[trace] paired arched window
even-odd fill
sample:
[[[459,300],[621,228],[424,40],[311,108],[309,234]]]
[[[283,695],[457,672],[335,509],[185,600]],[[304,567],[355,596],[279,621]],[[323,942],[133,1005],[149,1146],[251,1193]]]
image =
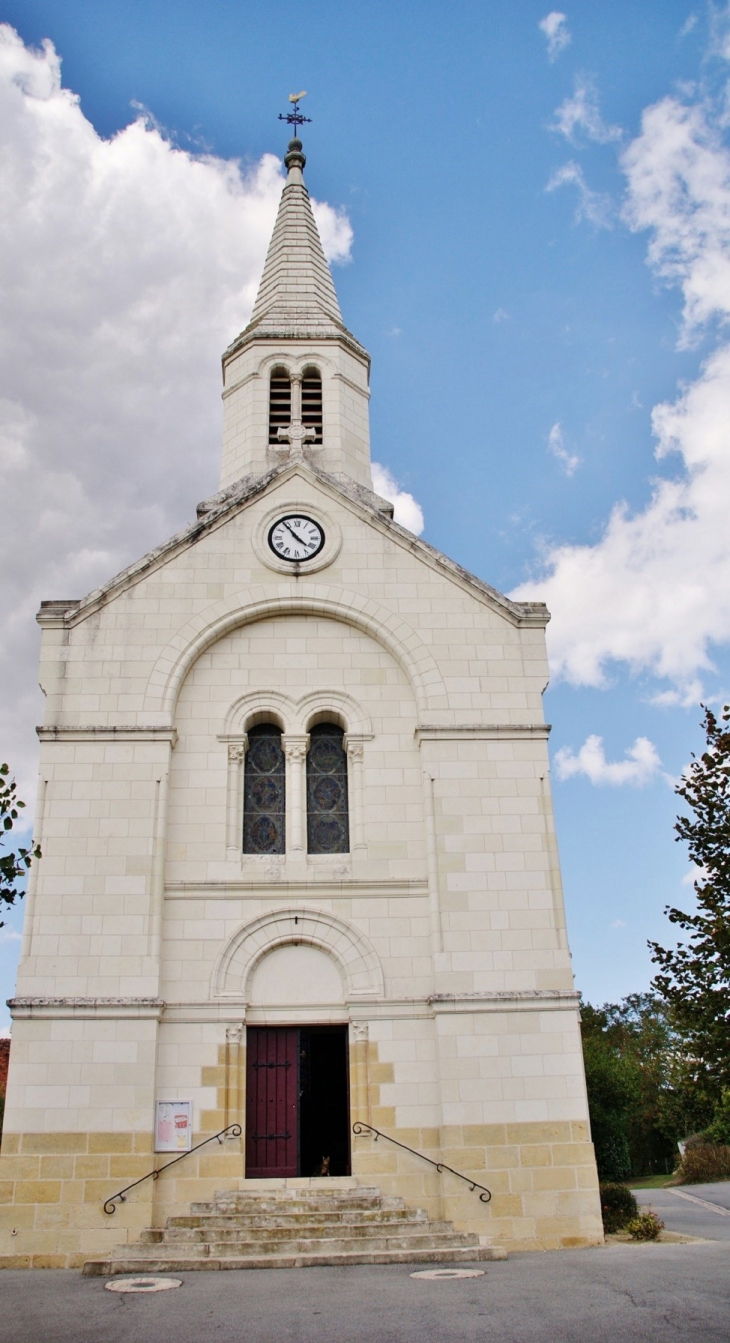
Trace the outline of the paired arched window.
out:
[[[269,429],[268,440],[269,444],[281,445],[282,440],[278,436],[278,428],[285,428],[291,424],[291,381],[288,371],[284,368],[275,368],[271,371],[269,397]]]
[[[312,727],[306,761],[306,820],[307,850],[309,854],[348,853],[350,848],[349,837],[348,774],[343,729],[334,723],[324,722]],[[286,847],[286,769],[281,729],[271,722],[250,728],[244,770],[243,854],[284,854]]]
[[[321,723],[311,729],[310,745],[307,757],[307,852],[316,854],[349,852],[349,838],[347,759],[344,747],[344,734],[341,728],[331,723]]]
[[[243,852],[247,854],[277,854],[285,852],[286,780],[281,730],[273,724],[262,724],[251,729],[248,735],[248,747],[245,758],[244,789]]]

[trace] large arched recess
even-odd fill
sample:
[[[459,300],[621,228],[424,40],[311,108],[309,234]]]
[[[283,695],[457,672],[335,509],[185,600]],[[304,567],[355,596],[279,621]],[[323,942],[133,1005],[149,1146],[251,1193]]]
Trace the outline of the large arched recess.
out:
[[[448,708],[446,690],[441,673],[430,651],[416,632],[396,614],[380,604],[353,592],[317,584],[302,594],[292,587],[289,592],[260,585],[247,591],[249,599],[243,607],[235,598],[213,604],[189,620],[177,633],[160,655],[148,683],[145,700],[145,713],[152,721],[173,723],[178,695],[189,670],[202,653],[224,636],[237,628],[272,616],[299,615],[319,615],[342,621],[368,634],[385,647],[400,665],[412,686],[421,721],[428,720],[428,711]]]

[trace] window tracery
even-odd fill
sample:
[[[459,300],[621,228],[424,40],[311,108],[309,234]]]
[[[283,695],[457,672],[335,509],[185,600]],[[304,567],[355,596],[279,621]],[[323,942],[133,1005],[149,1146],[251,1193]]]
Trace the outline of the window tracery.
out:
[[[276,854],[285,852],[285,807],[286,803],[285,764],[281,730],[273,724],[268,723],[255,726],[249,731],[244,774],[243,852],[247,854]]]
[[[309,750],[307,758],[307,846],[309,854],[344,853],[349,852],[349,822],[347,757],[344,746],[344,731],[334,723],[320,723],[311,729]]]

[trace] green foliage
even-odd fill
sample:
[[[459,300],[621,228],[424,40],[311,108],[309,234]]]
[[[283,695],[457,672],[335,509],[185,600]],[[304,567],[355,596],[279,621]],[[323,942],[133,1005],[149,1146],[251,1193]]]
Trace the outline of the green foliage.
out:
[[[620,1230],[626,1225],[628,1221],[638,1215],[638,1204],[633,1194],[623,1183],[606,1182],[600,1184],[599,1191],[604,1231],[608,1233]]]
[[[677,839],[688,842],[690,858],[700,872],[695,884],[697,910],[693,915],[670,906],[665,910],[670,922],[689,935],[687,941],[667,950],[654,942],[649,942],[653,960],[660,968],[652,986],[667,1005],[684,1040],[686,1067],[693,1069],[704,1107],[716,1108],[724,1088],[730,1087],[730,707],[725,706],[719,718],[705,706],[703,723],[707,748],[689,767],[675,791],[687,803],[692,815],[679,817],[675,826]]]
[[[726,1146],[730,1148],[730,1089],[724,1089],[721,1096],[720,1101],[716,1109],[711,1123],[705,1131],[705,1137],[712,1143]]]
[[[661,1002],[650,994],[633,994],[617,1004],[605,1004],[600,1009],[586,1003],[581,1003],[581,1026],[592,1135],[596,1151],[599,1177],[605,1180],[624,1180],[632,1173],[647,1173],[657,1166],[666,1167],[676,1151],[672,1131],[667,1131],[662,1111],[675,1043],[674,1033]]]
[[[0,855],[0,905],[12,906],[17,898],[22,898],[22,893],[15,884],[24,877],[33,859],[41,856],[40,848],[36,846],[30,849],[20,847],[15,851]],[[17,796],[15,780],[9,778],[9,766],[4,763],[0,765],[0,832],[10,832],[25,805]],[[5,843],[0,838],[0,847]],[[0,927],[5,925],[0,921]]]
[[[639,1214],[626,1223],[625,1229],[634,1241],[656,1241],[665,1225],[653,1210],[648,1210]]]
[[[730,1179],[730,1146],[721,1145],[701,1141],[687,1145],[677,1172],[678,1183],[683,1184],[706,1183]]]

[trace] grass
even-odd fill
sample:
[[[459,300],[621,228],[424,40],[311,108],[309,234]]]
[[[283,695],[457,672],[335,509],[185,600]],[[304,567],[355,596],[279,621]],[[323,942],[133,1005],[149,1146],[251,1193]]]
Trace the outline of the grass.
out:
[[[665,1188],[668,1184],[674,1180],[674,1172],[667,1174],[656,1174],[626,1181],[629,1188],[633,1190],[638,1189],[658,1189]]]

